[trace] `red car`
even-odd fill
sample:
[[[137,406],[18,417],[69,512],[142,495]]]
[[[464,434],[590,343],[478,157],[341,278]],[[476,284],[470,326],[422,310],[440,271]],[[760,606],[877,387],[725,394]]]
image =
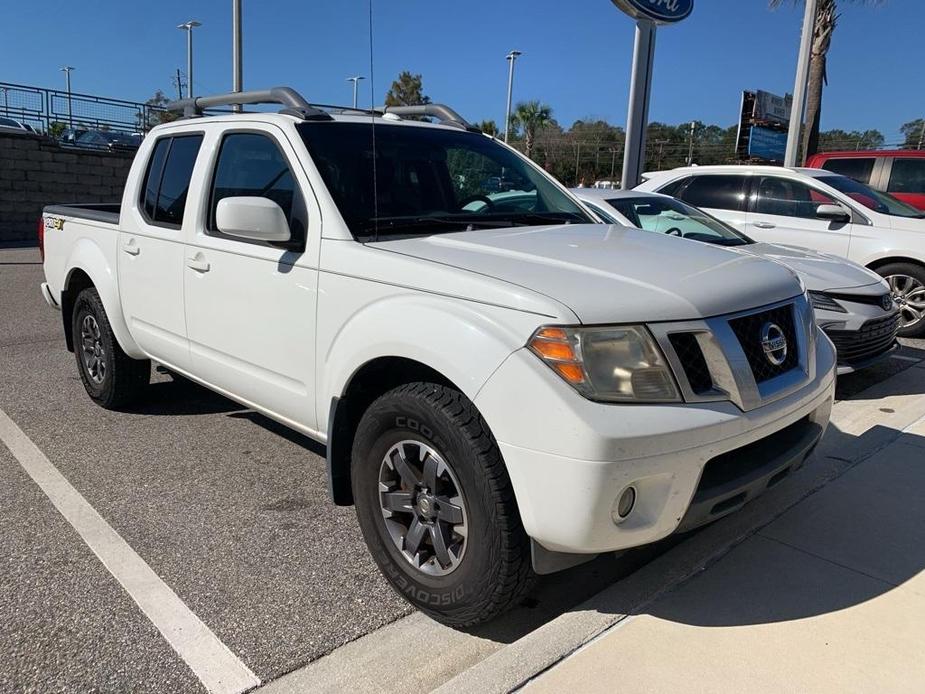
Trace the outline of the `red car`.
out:
[[[825,169],[852,178],[877,190],[885,192],[921,210],[925,210],[925,150],[884,150],[882,151],[855,151],[827,152],[814,155],[807,160],[806,167]]]

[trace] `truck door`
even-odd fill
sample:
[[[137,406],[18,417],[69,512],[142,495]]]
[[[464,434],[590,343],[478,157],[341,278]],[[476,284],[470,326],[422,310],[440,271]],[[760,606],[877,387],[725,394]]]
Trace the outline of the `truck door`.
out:
[[[315,335],[320,227],[318,207],[297,156],[282,130],[273,125],[250,123],[238,130],[216,130],[208,148],[213,152],[204,184],[202,213],[186,246],[184,276],[186,313],[194,375],[282,419],[310,430],[316,426],[314,395]],[[266,197],[280,205],[286,215],[294,243],[286,248],[267,242],[246,240],[223,234],[215,225],[216,206],[221,199],[236,196]]]
[[[154,359],[180,370],[188,370],[190,359],[184,312],[183,289],[184,260],[183,227],[192,216],[186,209],[192,173],[203,138],[201,133],[159,137],[149,152],[139,196],[134,200],[124,200],[121,208],[118,259],[119,286],[123,311],[133,337],[141,349]]]

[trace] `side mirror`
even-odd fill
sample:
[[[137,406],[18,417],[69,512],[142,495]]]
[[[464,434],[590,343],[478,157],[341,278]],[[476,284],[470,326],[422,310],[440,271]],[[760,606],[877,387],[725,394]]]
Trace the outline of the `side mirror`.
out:
[[[846,223],[850,221],[851,217],[849,212],[839,205],[835,204],[820,204],[815,211],[818,218],[840,223]]]
[[[230,236],[251,240],[267,242],[288,242],[291,237],[289,226],[284,211],[277,203],[264,197],[247,196],[225,197],[218,202],[215,220],[218,230]]]

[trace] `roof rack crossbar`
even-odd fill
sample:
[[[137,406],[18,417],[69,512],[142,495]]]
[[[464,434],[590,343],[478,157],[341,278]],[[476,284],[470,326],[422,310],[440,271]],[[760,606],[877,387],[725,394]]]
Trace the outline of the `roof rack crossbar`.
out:
[[[444,104],[429,103],[424,104],[401,106],[384,106],[377,110],[399,116],[428,116],[436,118],[442,123],[449,125],[476,132],[482,131],[471,124],[455,111]]]
[[[312,106],[297,92],[289,87],[274,87],[269,89],[227,93],[219,95],[194,97],[175,101],[168,103],[166,107],[167,111],[181,111],[187,118],[201,116],[204,109],[229,105],[258,104],[279,104],[286,107],[279,112],[292,115],[305,119],[330,119],[330,115]]]

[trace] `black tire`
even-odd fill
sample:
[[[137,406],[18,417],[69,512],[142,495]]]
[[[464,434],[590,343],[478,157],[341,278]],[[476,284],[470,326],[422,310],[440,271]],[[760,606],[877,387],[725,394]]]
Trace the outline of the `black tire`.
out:
[[[876,272],[885,278],[901,275],[916,280],[921,287],[925,287],[925,267],[912,263],[897,262],[888,264],[877,268]],[[900,329],[899,336],[903,337],[918,338],[925,337],[925,317],[915,323]],[[903,314],[903,319],[907,320],[911,317],[907,309],[900,302],[900,307]]]
[[[106,409],[118,409],[135,400],[150,381],[150,361],[132,359],[123,351],[115,337],[97,290],[91,287],[80,291],[74,303],[72,317],[72,330],[74,350],[81,379],[88,394],[93,401]],[[90,339],[87,331],[92,334]]]
[[[530,588],[535,577],[531,565],[529,540],[522,525],[510,481],[494,437],[473,404],[457,390],[430,383],[412,383],[395,388],[374,401],[364,414],[356,432],[351,461],[352,484],[358,519],[367,545],[382,573],[400,595],[436,620],[453,627],[465,627],[490,620],[516,604]],[[391,535],[380,502],[379,482],[385,456],[401,441],[419,442],[434,449],[453,473],[453,483],[458,483],[467,529],[464,549],[459,553],[458,564],[445,575],[432,575],[416,567],[403,553]],[[434,534],[424,537],[434,548]],[[413,512],[401,518],[422,517]],[[436,561],[436,549],[431,560]]]

